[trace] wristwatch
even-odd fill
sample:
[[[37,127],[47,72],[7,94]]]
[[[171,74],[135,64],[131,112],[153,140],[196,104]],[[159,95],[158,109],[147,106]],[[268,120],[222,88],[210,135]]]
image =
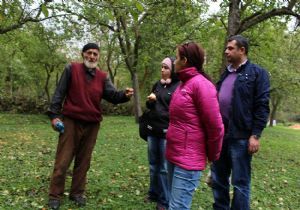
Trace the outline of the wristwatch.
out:
[[[251,136],[257,140],[259,140],[259,136],[257,135],[253,135]]]

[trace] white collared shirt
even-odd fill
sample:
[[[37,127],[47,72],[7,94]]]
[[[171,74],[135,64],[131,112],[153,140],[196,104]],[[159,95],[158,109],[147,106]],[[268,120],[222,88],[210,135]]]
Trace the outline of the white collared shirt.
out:
[[[228,65],[227,67],[228,71],[232,73],[232,72],[236,72],[236,70],[241,66],[245,64],[248,60],[247,58],[244,62],[239,65],[237,69],[234,68],[233,68],[232,64]]]

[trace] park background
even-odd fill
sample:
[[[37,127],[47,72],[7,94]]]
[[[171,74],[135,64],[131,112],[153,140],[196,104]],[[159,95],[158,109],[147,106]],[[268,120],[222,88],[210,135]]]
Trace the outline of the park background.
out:
[[[242,34],[250,40],[249,59],[263,67],[269,72],[271,82],[270,123],[262,137],[262,148],[259,154],[255,155],[253,167],[252,205],[253,209],[299,209],[300,185],[299,171],[300,161],[299,149],[300,134],[296,124],[300,122],[299,94],[300,90],[300,2],[296,0],[267,0],[183,1],[179,0],[161,1],[120,0],[88,1],[37,0],[33,1],[13,0],[2,0],[0,4],[0,115],[0,209],[43,209],[47,200],[47,190],[53,163],[58,134],[51,130],[48,119],[44,114],[49,104],[51,97],[65,65],[72,61],[81,61],[81,49],[84,44],[91,41],[99,44],[101,49],[99,66],[108,73],[115,86],[120,89],[130,86],[135,89],[135,95],[129,104],[115,106],[102,102],[105,115],[89,174],[88,195],[88,209],[154,209],[152,205],[143,203],[143,198],[146,194],[148,181],[148,171],[146,155],[146,144],[139,138],[136,123],[144,108],[146,96],[150,91],[153,84],[160,76],[160,62],[166,56],[175,55],[176,45],[192,40],[201,44],[206,50],[205,70],[216,82],[225,66],[224,52],[225,39],[230,35]],[[192,209],[210,209],[212,201],[211,190],[201,181],[201,186],[197,189]],[[65,209],[76,208],[66,200]],[[211,4],[216,5],[218,9],[212,10]]]

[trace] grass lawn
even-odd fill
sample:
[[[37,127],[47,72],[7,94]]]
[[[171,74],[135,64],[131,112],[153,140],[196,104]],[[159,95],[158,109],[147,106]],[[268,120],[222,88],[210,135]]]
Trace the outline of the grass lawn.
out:
[[[46,209],[48,187],[53,166],[58,134],[51,129],[48,118],[41,115],[30,115],[0,114],[0,209]],[[94,210],[99,209],[155,209],[155,204],[145,204],[143,200],[148,190],[148,168],[146,152],[147,146],[145,142],[139,138],[137,126],[134,122],[133,117],[111,117],[105,116],[94,152],[90,170],[88,174],[87,194],[88,202],[84,209]],[[252,198],[251,203],[252,209],[266,210],[271,209],[300,209],[300,130],[295,130],[284,127],[279,126],[272,128],[267,128],[263,135],[260,152],[253,157],[252,189]],[[212,191],[204,182],[204,176],[200,184],[193,199],[192,209],[211,209],[212,201]],[[61,210],[77,209],[67,198],[71,180],[68,175],[66,185],[65,196]],[[206,176],[207,170],[203,174]]]

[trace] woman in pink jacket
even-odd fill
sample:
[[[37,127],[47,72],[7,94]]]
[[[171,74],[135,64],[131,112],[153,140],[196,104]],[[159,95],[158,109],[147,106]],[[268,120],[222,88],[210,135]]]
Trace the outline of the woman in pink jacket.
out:
[[[204,54],[204,50],[197,44],[192,42],[177,46],[175,65],[175,70],[181,82],[173,94],[169,109],[170,119],[167,135],[166,157],[168,161],[169,185],[170,195],[169,210],[178,209],[190,209],[193,192],[198,185],[201,173],[205,168],[207,160],[214,161],[218,159],[221,151],[224,129],[218,103],[216,88],[207,75],[203,72]]]

